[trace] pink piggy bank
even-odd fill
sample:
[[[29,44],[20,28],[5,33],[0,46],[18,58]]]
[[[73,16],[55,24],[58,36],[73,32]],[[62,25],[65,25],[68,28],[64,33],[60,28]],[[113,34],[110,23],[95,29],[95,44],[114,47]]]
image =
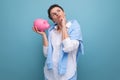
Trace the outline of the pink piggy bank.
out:
[[[50,25],[49,24],[47,20],[41,19],[37,19],[35,20],[34,21],[34,27],[38,29],[40,31],[44,31],[48,29]]]

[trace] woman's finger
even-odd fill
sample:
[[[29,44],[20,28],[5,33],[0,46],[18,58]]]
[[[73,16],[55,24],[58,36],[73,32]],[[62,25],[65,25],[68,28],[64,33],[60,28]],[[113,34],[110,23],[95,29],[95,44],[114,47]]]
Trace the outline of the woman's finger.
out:
[[[35,27],[37,32],[38,31],[39,31],[37,27]]]
[[[32,26],[33,31],[37,32],[36,31],[34,27],[33,28]]]

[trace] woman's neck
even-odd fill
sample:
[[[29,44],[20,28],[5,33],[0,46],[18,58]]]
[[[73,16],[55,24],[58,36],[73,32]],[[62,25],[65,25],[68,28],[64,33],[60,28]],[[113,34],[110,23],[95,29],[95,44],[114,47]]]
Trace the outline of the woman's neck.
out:
[[[57,31],[60,32],[62,31],[62,27],[58,25],[57,26]]]

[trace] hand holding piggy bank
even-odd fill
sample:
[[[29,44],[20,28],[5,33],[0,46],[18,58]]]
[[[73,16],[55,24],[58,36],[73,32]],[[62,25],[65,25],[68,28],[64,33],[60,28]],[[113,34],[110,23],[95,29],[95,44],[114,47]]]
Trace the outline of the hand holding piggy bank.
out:
[[[40,18],[33,21],[35,22],[33,23],[35,28],[36,28],[41,32],[42,32],[48,29],[50,26],[47,20],[41,19]]]

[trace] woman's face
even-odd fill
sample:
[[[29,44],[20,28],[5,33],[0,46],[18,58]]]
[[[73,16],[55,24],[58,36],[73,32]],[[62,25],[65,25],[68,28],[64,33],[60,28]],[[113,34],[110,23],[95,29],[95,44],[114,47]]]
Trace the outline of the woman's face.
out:
[[[62,22],[61,21],[64,17],[65,19],[65,14],[63,10],[62,9],[58,7],[55,7],[51,9],[50,14],[51,17],[54,22],[58,24]]]

